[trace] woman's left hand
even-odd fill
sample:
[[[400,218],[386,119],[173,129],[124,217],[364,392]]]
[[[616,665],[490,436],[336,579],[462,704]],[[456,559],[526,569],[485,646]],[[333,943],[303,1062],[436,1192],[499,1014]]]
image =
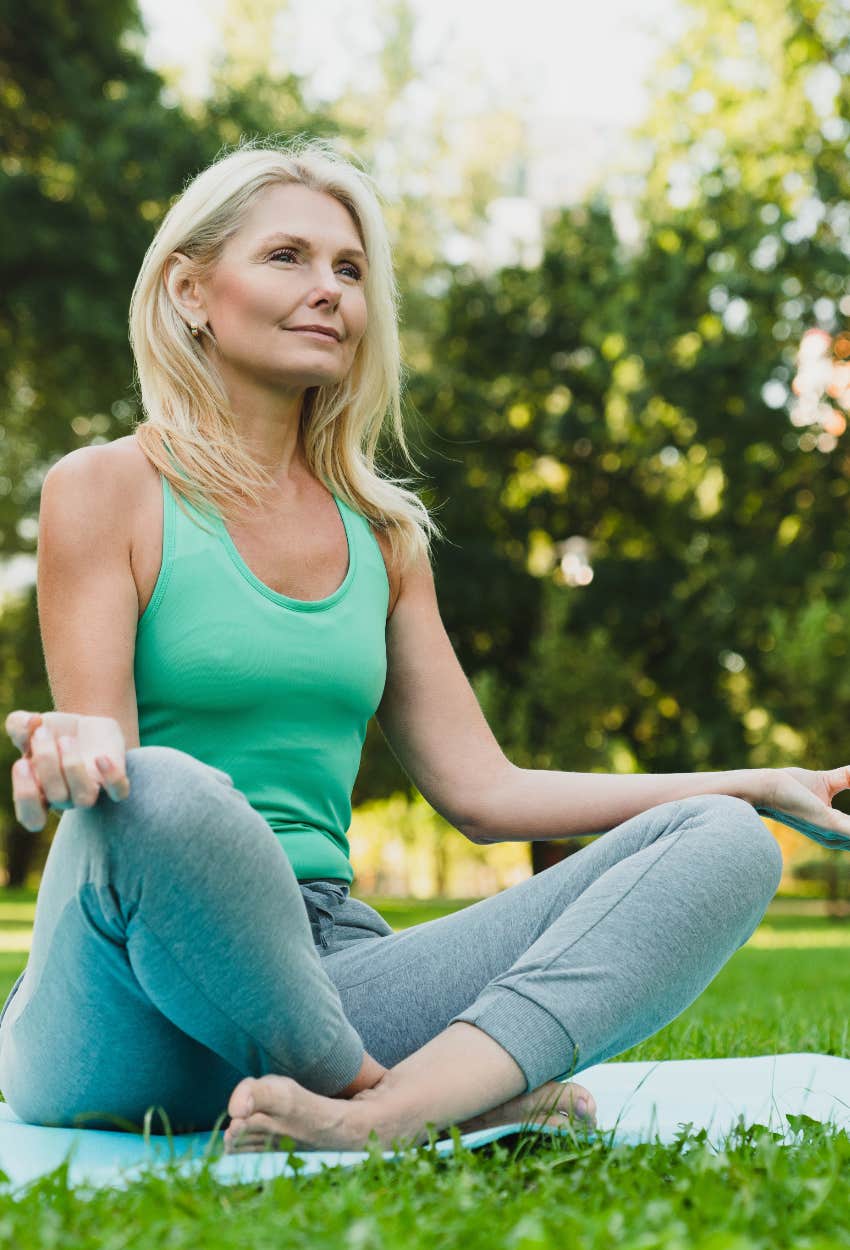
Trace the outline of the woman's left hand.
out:
[[[850,788],[850,767],[842,766],[831,770],[811,770],[793,767],[766,770],[766,782],[764,795],[755,805],[757,811],[790,826],[828,847],[850,849],[850,816],[832,807],[832,800],[837,793]]]

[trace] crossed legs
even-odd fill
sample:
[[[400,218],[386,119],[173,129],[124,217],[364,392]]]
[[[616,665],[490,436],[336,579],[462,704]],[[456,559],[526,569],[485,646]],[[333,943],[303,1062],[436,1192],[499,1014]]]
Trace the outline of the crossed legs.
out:
[[[102,794],[94,808],[64,812],[45,865],[26,975],[0,1026],[0,1087],[13,1110],[27,1122],[139,1128],[150,1105],[164,1108],[173,1132],[211,1128],[228,1111],[241,1128],[253,1128],[243,1099],[251,1091],[260,1114],[305,1146],[422,1139],[425,1125],[441,1128],[486,1113],[507,1100],[607,1058],[656,1031],[691,1003],[758,923],[778,883],[782,860],[777,844],[750,805],[729,796],[703,796],[650,809],[599,838],[562,864],[453,916],[319,958],[292,868],[270,828],[222,773],[171,747],[143,747],[127,752],[131,796],[119,804]],[[332,1097],[353,1082],[367,1049],[390,1068],[376,1086],[347,1099]],[[365,979],[357,961],[370,961]],[[411,1001],[426,1007],[410,1016]]]

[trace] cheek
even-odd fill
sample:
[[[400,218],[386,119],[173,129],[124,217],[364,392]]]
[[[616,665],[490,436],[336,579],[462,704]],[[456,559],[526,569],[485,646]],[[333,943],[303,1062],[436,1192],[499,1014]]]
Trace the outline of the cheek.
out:
[[[280,298],[274,299],[271,292],[264,290],[262,285],[237,274],[221,275],[215,287],[214,293],[215,313],[213,317],[218,323],[233,324],[249,319],[258,319],[266,322],[278,320],[281,315]]]
[[[368,319],[368,314],[365,299],[353,310],[351,318],[351,333],[359,340],[363,335],[367,327]]]

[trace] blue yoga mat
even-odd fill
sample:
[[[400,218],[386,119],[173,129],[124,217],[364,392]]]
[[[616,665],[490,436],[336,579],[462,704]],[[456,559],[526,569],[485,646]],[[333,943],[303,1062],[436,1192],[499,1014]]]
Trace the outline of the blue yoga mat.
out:
[[[758,813],[787,826],[792,828],[829,849],[835,849],[846,850],[850,849],[850,837],[838,832],[815,825],[801,818],[790,815],[772,807],[761,804],[755,804],[755,809]]]
[[[603,1063],[583,1070],[575,1079],[591,1091],[597,1103],[597,1133],[614,1144],[673,1141],[685,1125],[706,1130],[708,1141],[717,1148],[740,1125],[762,1124],[780,1134],[786,1144],[796,1139],[786,1116],[802,1114],[842,1129],[850,1128],[850,1060],[816,1053],[795,1053],[738,1058]],[[0,1166],[8,1178],[9,1192],[20,1194],[24,1186],[68,1161],[68,1185],[121,1189],[146,1172],[161,1172],[175,1160],[178,1172],[189,1175],[203,1167],[206,1156],[221,1150],[221,1134],[199,1133],[166,1137],[98,1130],[54,1128],[27,1125],[5,1104],[0,1103]],[[212,1174],[223,1183],[249,1183],[297,1173],[309,1175],[329,1167],[358,1165],[369,1156],[363,1151],[267,1151],[221,1155],[210,1165]],[[519,1131],[522,1125],[512,1124],[465,1134],[460,1139],[471,1150]],[[454,1141],[447,1137],[433,1146],[440,1155],[453,1153]],[[542,1130],[563,1135],[570,1130]],[[390,1149],[383,1158],[397,1157]]]

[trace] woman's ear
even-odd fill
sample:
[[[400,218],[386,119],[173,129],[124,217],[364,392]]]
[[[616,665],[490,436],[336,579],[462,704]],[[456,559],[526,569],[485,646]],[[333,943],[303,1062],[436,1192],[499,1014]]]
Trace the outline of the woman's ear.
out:
[[[188,320],[203,320],[206,315],[202,288],[190,258],[179,252],[173,252],[166,261],[164,268],[164,280],[170,299],[179,313]]]

